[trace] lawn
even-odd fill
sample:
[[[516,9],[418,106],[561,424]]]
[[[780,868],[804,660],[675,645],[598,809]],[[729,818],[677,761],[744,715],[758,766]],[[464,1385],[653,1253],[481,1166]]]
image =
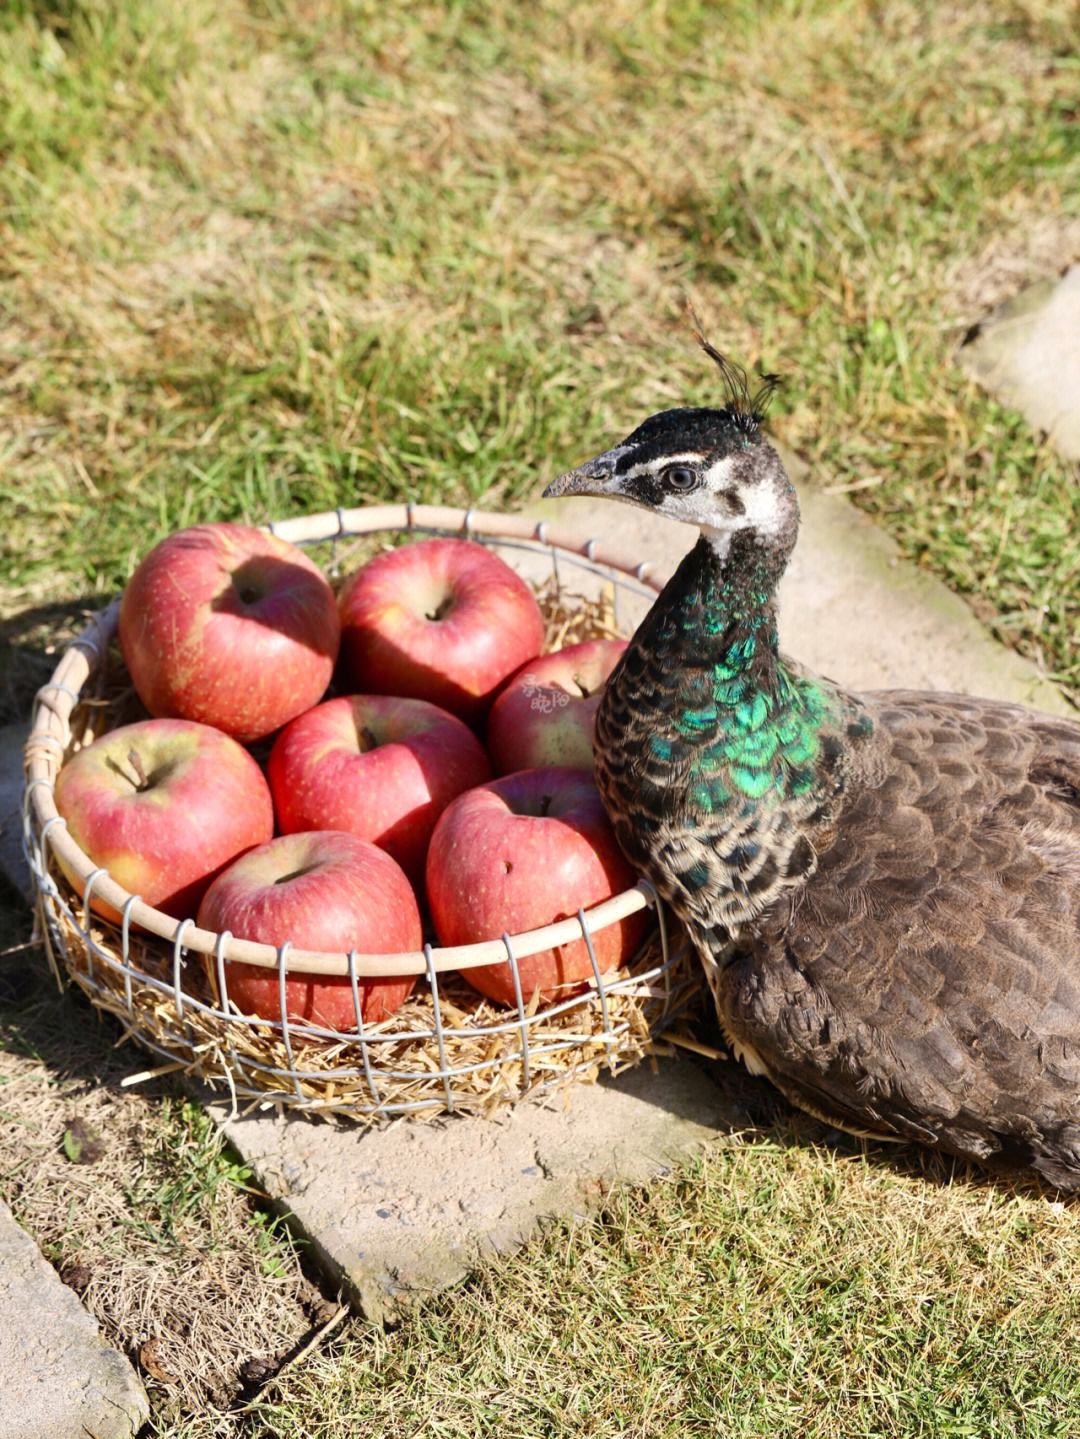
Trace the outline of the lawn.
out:
[[[103,602],[154,538],[194,519],[276,516],[391,497],[514,506],[536,495],[546,479],[669,403],[713,401],[716,375],[697,355],[683,312],[691,295],[719,344],[747,363],[783,373],[772,429],[822,484],[874,512],[910,555],[972,599],[983,619],[1080,699],[1080,484],[1022,420],[971,385],[955,359],[967,327],[1021,284],[1080,257],[1080,16],[1071,0],[960,4],[529,0],[392,5],[346,0],[8,0],[0,15],[0,634],[0,713],[21,711],[39,668],[27,650],[78,607]],[[1080,1209],[915,1157],[851,1149],[767,1106],[761,1125],[650,1192],[613,1195],[601,1223],[551,1232],[384,1335],[352,1320],[230,1418],[158,1402],[158,1439],[434,1435],[1046,1435],[1080,1434],[1080,1368],[1075,1355]],[[244,1175],[175,1095],[125,1099],[125,1132],[160,1136],[136,1174],[118,1161],[108,1234],[155,1224],[181,1272],[185,1247],[219,1243],[229,1265],[260,1265],[280,1295],[286,1344],[307,1296],[293,1248],[245,1209]],[[28,1021],[5,1031],[13,1132],[31,1125],[33,1084],[49,1083],[66,1105],[79,1083],[27,1049]],[[138,1351],[150,1302],[145,1284],[125,1309],[102,1281],[97,1310],[119,1343]],[[83,1231],[51,1225],[58,1263],[76,1262]],[[22,918],[0,907],[0,949],[26,938]],[[5,1168],[0,1193],[19,1210],[24,1172]]]
[[[1066,466],[961,376],[952,357],[967,325],[1032,263],[1050,271],[1080,250],[1077,17],[1071,0],[952,5],[836,3],[446,3],[400,6],[340,0],[9,0],[0,19],[2,465],[0,572],[5,598],[112,591],[147,543],[178,523],[229,516],[266,517],[389,496],[515,503],[537,493],[543,479],[667,402],[715,398],[715,375],[693,348],[681,304],[692,293],[723,347],[786,377],[775,411],[775,433],[809,461],[816,482],[849,491],[883,518],[910,552],[978,601],[1003,634],[1077,689],[1080,490]]]

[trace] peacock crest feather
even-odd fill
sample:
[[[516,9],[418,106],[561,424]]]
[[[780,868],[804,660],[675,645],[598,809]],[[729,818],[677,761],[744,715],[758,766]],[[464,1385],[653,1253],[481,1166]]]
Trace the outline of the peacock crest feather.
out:
[[[753,390],[746,370],[721,352],[710,342],[692,305],[688,305],[688,312],[694,335],[704,353],[712,360],[719,370],[724,388],[726,402],[725,407],[735,426],[749,440],[758,435],[774,395],[781,383],[781,377],[774,373],[761,373],[759,386]]]

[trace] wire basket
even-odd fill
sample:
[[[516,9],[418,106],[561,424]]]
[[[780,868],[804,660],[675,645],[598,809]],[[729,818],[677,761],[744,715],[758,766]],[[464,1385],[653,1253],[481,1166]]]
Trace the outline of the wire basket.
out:
[[[36,695],[25,763],[24,842],[35,890],[41,933],[58,982],[66,972],[98,1008],[118,1016],[126,1033],[164,1061],[136,1079],[175,1070],[231,1095],[233,1108],[271,1105],[372,1123],[402,1116],[430,1117],[454,1111],[488,1114],[528,1096],[631,1066],[653,1051],[654,1041],[700,995],[701,983],[684,938],[645,881],[585,911],[535,930],[467,946],[378,955],[308,952],[288,943],[274,947],[200,929],[190,918],[178,921],[126,891],[75,844],[55,807],[54,782],[64,759],[106,730],[129,719],[133,695],[115,644],[119,602],[113,601],[65,651],[51,679]],[[272,534],[299,545],[325,547],[324,569],[338,579],[374,544],[428,533],[466,537],[512,554],[516,566],[540,594],[548,622],[547,648],[624,629],[627,609],[643,612],[660,587],[649,579],[649,566],[524,517],[445,508],[403,505],[340,510],[270,524]],[[592,962],[593,976],[584,988],[543,1006],[523,995],[517,961],[549,948],[581,939]],[[296,973],[350,977],[356,1030],[343,1032],[289,1018],[285,978]],[[229,960],[277,970],[281,1014],[273,1020],[242,1014],[227,994]],[[646,907],[653,911],[647,937],[631,964],[605,975],[597,964],[592,937]],[[407,1004],[377,1025],[362,1021],[359,979],[422,975]],[[459,971],[504,960],[510,964],[517,1005],[501,1009],[468,986]],[[113,925],[92,910],[93,899],[111,907],[121,918]],[[571,574],[591,600],[569,590]]]

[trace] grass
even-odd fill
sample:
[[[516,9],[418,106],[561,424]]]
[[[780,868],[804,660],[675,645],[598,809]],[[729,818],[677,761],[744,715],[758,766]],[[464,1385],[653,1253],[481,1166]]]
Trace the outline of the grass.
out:
[[[1022,280],[1030,232],[1041,225],[1043,270],[1080,253],[1080,215],[1045,230],[1080,194],[1080,135],[1074,99],[1080,69],[1072,7],[1049,0],[927,8],[904,0],[706,4],[434,3],[391,8],[360,0],[54,0],[13,0],[0,19],[0,130],[3,134],[0,421],[6,434],[0,520],[0,575],[9,597],[112,592],[150,540],[193,519],[272,515],[391,496],[515,503],[536,494],[545,478],[668,402],[714,398],[714,378],[695,355],[680,308],[692,293],[731,352],[786,374],[774,429],[827,482],[880,514],[911,554],[972,596],[995,626],[1077,693],[1080,489],[1068,467],[961,375],[953,351],[987,291],[972,282],[984,253]]]
[[[752,1436],[1062,1436],[1076,1434],[1080,1387],[1074,1342],[1080,1306],[1072,1281],[1078,1234],[1076,1209],[990,1187],[971,1176],[832,1149],[796,1144],[787,1124],[718,1146],[707,1159],[647,1194],[619,1193],[594,1227],[556,1226],[515,1260],[488,1266],[475,1281],[388,1336],[356,1325],[308,1364],[268,1387],[248,1434],[287,1439],[343,1439],[364,1431],[393,1439],[421,1433],[452,1437],[586,1435],[593,1439],[695,1435]]]
[[[5,611],[0,707],[15,714],[47,662],[40,653],[78,608],[114,593],[136,556],[168,529],[200,519],[278,515],[390,497],[513,504],[659,406],[716,397],[681,314],[689,293],[731,353],[786,375],[773,429],[823,483],[875,512],[910,554],[976,603],[986,621],[1080,696],[1080,490],[1073,470],[963,376],[955,348],[985,307],[1080,255],[1080,45],[1072,0],[1000,0],[929,6],[910,0],[613,0],[603,7],[556,0],[382,4],[360,0],[9,0],[0,15],[0,611]],[[65,1041],[27,1053],[8,1024],[3,1049],[3,1193],[63,1266],[103,1256],[82,1290],[112,1338],[139,1356],[162,1264],[189,1317],[151,1362],[192,1370],[154,1383],[158,1439],[343,1439],[354,1434],[564,1436],[1064,1436],[1080,1432],[1080,1372],[1075,1357],[1080,1211],[934,1162],[833,1148],[822,1130],[784,1117],[718,1143],[699,1165],[650,1191],[614,1194],[599,1224],[550,1231],[385,1334],[354,1320],[237,1411],[237,1360],[277,1361],[307,1328],[295,1252],[244,1196],[245,1179],[190,1105],[94,1087],[71,1063],[71,1034],[91,1034],[66,1008],[33,1031]],[[98,1170],[64,1154],[73,1113],[118,1136]],[[193,1306],[191,1253],[208,1251],[226,1279],[213,1302]],[[0,903],[0,935],[20,937],[22,921]]]
[[[1073,1281],[1080,1240],[1080,1210],[924,1157],[826,1143],[821,1127],[783,1117],[717,1143],[702,1160],[646,1192],[623,1190],[610,1195],[601,1219],[590,1225],[554,1224],[513,1259],[488,1262],[469,1284],[427,1304],[399,1327],[386,1332],[355,1320],[296,1366],[267,1383],[243,1414],[196,1416],[166,1431],[171,1439],[348,1439],[361,1432],[397,1439],[428,1433],[444,1439],[563,1439],[674,1439],[682,1435],[763,1436],[780,1433],[819,1438],[927,1436],[1062,1439],[1076,1434],[1080,1384],[1074,1341],[1080,1306]]]

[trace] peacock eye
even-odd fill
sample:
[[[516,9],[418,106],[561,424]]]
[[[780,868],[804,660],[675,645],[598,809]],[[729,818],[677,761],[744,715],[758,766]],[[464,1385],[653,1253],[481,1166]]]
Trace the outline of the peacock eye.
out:
[[[662,473],[662,480],[666,487],[676,492],[687,492],[695,488],[698,483],[697,473],[691,468],[681,465],[673,465],[666,468]]]

